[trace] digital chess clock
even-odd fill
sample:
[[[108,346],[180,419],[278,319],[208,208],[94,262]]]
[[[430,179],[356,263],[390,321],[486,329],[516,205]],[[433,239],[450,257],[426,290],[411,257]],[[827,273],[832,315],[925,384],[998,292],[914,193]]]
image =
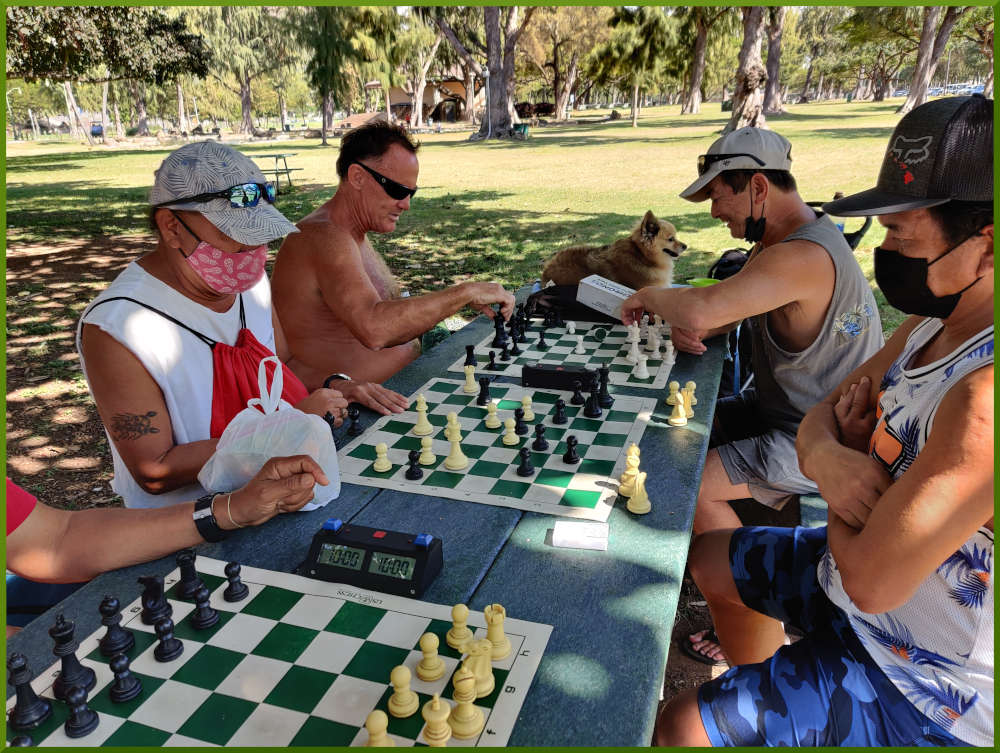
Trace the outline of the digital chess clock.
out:
[[[441,539],[428,534],[410,534],[347,524],[338,519],[332,518],[327,520],[313,538],[307,558],[296,570],[299,574],[327,581],[355,585],[362,588],[409,597],[420,597],[444,566]]]

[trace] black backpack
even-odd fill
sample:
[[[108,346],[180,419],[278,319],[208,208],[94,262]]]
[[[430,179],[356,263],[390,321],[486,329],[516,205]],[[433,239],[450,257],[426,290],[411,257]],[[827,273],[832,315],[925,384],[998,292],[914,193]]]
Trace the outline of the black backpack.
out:
[[[751,359],[752,346],[751,325],[750,320],[744,320],[737,329],[732,330],[728,335],[729,358],[724,362],[718,396],[723,397],[739,394],[752,374]],[[724,251],[717,261],[710,268],[708,274],[712,279],[722,280],[734,275],[742,269],[749,257],[749,251],[735,248]]]

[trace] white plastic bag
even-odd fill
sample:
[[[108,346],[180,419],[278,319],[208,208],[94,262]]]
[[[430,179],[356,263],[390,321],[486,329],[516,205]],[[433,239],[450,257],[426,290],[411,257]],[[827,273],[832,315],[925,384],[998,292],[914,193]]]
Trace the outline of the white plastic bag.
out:
[[[318,416],[302,412],[282,400],[283,376],[279,358],[272,356],[261,360],[257,371],[261,397],[249,400],[246,407],[230,421],[219,440],[216,450],[198,474],[198,481],[209,491],[226,491],[240,488],[250,481],[270,458],[308,454],[323,470],[330,482],[327,486],[315,485],[313,499],[301,509],[307,511],[323,506],[340,495],[340,481],[336,447],[328,423]],[[265,364],[268,360],[276,365],[269,390]]]

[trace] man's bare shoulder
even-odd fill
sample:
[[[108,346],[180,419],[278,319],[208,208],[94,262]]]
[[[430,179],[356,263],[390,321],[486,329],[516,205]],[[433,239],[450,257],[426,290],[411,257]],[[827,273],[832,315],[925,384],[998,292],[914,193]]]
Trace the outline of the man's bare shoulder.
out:
[[[751,260],[760,271],[777,278],[789,281],[816,280],[821,279],[826,273],[832,281],[835,277],[835,267],[829,253],[820,245],[814,242],[802,239],[779,242],[765,248]],[[752,266],[748,261],[747,267]]]
[[[329,257],[332,251],[335,257],[357,253],[359,247],[348,230],[333,221],[324,204],[296,223],[300,231],[286,237],[279,251],[279,255],[302,257],[315,256]]]

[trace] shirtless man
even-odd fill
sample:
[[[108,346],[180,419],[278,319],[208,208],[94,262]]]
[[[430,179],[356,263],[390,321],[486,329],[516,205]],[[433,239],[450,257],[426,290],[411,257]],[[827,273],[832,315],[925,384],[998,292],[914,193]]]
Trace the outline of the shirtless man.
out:
[[[298,223],[300,231],[281,245],[272,276],[273,299],[283,324],[293,356],[289,364],[308,387],[319,386],[332,372],[346,372],[359,381],[382,382],[420,355],[419,335],[467,305],[491,317],[495,314],[490,304],[500,304],[500,312],[506,320],[513,310],[514,298],[498,283],[466,282],[422,296],[401,298],[394,277],[366,237],[368,232],[387,233],[393,231],[416,190],[418,173],[417,147],[403,129],[380,120],[353,130],[343,138],[336,168],[341,181],[333,197]]]
[[[691,201],[711,200],[711,216],[726,223],[732,235],[755,244],[748,261],[740,272],[718,284],[702,288],[642,288],[622,304],[623,322],[632,322],[644,311],[658,314],[672,325],[671,337],[677,349],[698,355],[706,350],[702,340],[728,331],[746,317],[752,320],[754,386],[740,395],[717,402],[712,437],[701,481],[694,520],[694,533],[739,527],[740,521],[728,501],[751,497],[765,506],[780,510],[794,494],[817,494],[817,486],[800,471],[794,442],[801,418],[845,377],[883,345],[880,318],[872,292],[843,235],[826,215],[817,215],[799,196],[791,172],[791,144],[776,132],[745,127],[718,139],[698,161],[699,178],[680,195]],[[681,644],[684,653],[708,664],[722,661],[714,636],[703,630]]]

